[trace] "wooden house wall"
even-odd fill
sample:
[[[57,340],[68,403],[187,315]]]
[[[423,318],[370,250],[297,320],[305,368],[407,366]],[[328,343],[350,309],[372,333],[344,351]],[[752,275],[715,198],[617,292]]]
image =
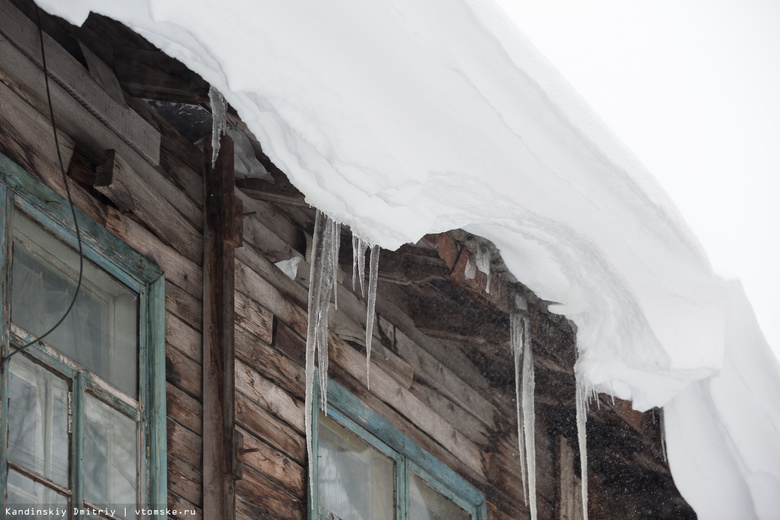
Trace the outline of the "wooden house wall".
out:
[[[142,101],[123,93],[112,71],[83,40],[79,46],[87,66],[47,34],[52,94],[63,158],[73,180],[71,187],[76,207],[132,247],[158,264],[165,272],[168,507],[197,510],[200,519],[203,503],[202,454],[203,234],[203,154]],[[351,291],[350,273],[345,270],[339,280],[339,305],[329,340],[332,377],[407,435],[486,494],[490,520],[529,517],[522,492],[513,397],[505,389],[495,389],[468,355],[452,343],[426,337],[386,283],[380,286],[375,342],[387,346],[372,355],[371,390],[366,389],[365,352],[344,339],[351,332],[364,330],[365,303]],[[302,261],[295,281],[283,274],[273,263],[306,253],[306,231],[292,211],[235,190],[249,216],[243,221],[243,246],[235,250],[235,427],[242,433],[245,450],[243,476],[236,484],[236,519],[304,519],[307,487],[304,423],[304,350],[307,325],[307,262]],[[0,150],[64,196],[48,115],[35,25],[6,0],[0,0]],[[577,478],[573,472],[575,463],[570,444],[539,413],[536,428],[539,518],[574,518]],[[555,341],[571,342],[544,313],[532,308],[535,348],[553,351]],[[439,253],[455,267],[463,254],[439,246]],[[541,358],[538,370],[556,371],[556,365]]]

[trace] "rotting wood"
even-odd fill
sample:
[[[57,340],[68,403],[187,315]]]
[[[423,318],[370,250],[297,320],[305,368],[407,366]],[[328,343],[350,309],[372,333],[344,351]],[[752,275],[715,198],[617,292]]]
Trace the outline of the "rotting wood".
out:
[[[166,333],[166,342],[168,343],[199,364],[203,361],[201,359],[202,353],[201,349],[202,341],[202,334],[183,321],[175,315],[166,311],[165,321]]]
[[[298,463],[303,464],[306,457],[306,447],[304,437],[292,428],[278,419],[259,405],[255,403],[238,391],[236,397],[236,422],[244,428],[254,433],[260,438],[265,440],[271,445],[288,455]]]
[[[234,432],[235,415],[234,314],[235,301],[234,278],[234,248],[237,244],[230,242],[235,238],[234,159],[233,142],[222,135],[218,157],[212,167],[211,141],[206,142],[204,185],[203,311],[203,369],[202,374],[203,410],[203,437],[209,441],[204,444],[203,463],[203,513],[205,517],[232,520],[235,514],[235,479],[240,478],[236,458]]]
[[[187,394],[169,382],[166,382],[166,397],[167,415],[174,419],[179,423],[197,434],[201,434],[202,430],[202,404],[196,399]]]
[[[80,63],[48,35],[44,33],[44,43],[48,57],[47,63],[52,79],[72,93],[81,105],[88,108],[99,120],[155,165],[159,164],[160,142],[160,134],[132,110],[117,103],[89,74]],[[0,0],[0,31],[20,49],[36,64],[40,66],[41,55],[38,34],[34,23],[6,0]]]
[[[166,343],[166,350],[165,354],[166,364],[166,380],[178,388],[184,391],[196,399],[200,399],[202,395],[201,385],[202,373],[202,369],[200,365],[185,355],[177,349]]]
[[[107,211],[106,222],[106,228],[131,247],[151,260],[165,271],[167,279],[199,300],[202,296],[202,269],[200,265],[183,256],[172,247],[164,243],[154,234],[138,223],[124,215],[116,209],[109,207]]]
[[[166,310],[177,316],[200,333],[203,329],[203,321],[201,301],[173,283],[166,279],[165,284],[165,304]]]
[[[58,159],[56,153],[53,134],[50,120],[38,112],[2,82],[2,69],[0,69],[0,152],[12,159],[25,169],[42,180],[49,187],[61,196],[66,198],[66,193]],[[75,205],[83,213],[97,223],[104,224],[106,219],[106,207],[91,197],[81,186],[70,183],[71,195]],[[74,150],[74,141],[58,127],[58,138],[64,167],[67,169]]]
[[[131,212],[137,215],[164,241],[190,260],[196,262],[203,261],[203,240],[197,230],[175,209],[146,183],[120,154],[114,150],[105,150],[105,163],[98,165],[95,188],[108,197],[122,212]]]
[[[304,510],[304,501],[294,496],[269,480],[265,479],[260,473],[250,468],[246,468],[244,479],[238,482],[236,493],[246,500],[260,507],[278,520],[301,520],[305,517]]]
[[[303,368],[297,365],[278,350],[257,339],[255,336],[241,327],[236,327],[235,338],[236,356],[260,374],[276,383],[291,395],[299,399],[304,399],[305,376]]]
[[[202,210],[160,171],[161,169],[153,164],[92,114],[56,82],[50,82],[52,103],[57,109],[55,113],[58,127],[86,148],[97,153],[103,150],[113,149],[119,152],[147,185],[186,218],[199,232],[202,228]],[[4,66],[0,71],[0,82],[4,83],[42,114],[48,114],[48,105],[44,87],[43,73],[39,66],[32,61],[4,37],[0,35],[0,61]]]
[[[242,431],[244,438],[244,448],[247,453],[244,456],[244,463],[262,474],[269,479],[284,487],[288,492],[301,499],[305,497],[305,471],[303,467],[285,455],[247,431]]]
[[[167,444],[169,457],[176,457],[186,462],[195,468],[201,467],[202,447],[203,443],[201,437],[187,429],[183,427],[175,421],[168,417],[167,422]]]
[[[304,407],[302,402],[294,398],[278,386],[241,361],[236,359],[235,369],[236,389],[246,395],[253,401],[272,413],[300,432],[304,432]]]
[[[185,462],[175,457],[171,457],[168,461],[168,465],[167,469],[169,488],[172,491],[193,504],[199,506],[201,505],[202,482],[202,477],[197,470]]]

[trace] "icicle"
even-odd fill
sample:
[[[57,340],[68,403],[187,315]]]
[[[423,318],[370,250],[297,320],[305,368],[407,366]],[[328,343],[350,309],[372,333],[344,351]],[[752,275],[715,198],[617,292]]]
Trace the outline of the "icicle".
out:
[[[486,288],[486,292],[490,294],[490,268],[491,256],[490,252],[488,248],[480,245],[477,252],[475,261],[477,269],[486,274],[487,279]]]
[[[365,261],[366,251],[369,245],[363,240],[358,237],[357,248],[357,268],[358,272],[357,275],[360,281],[361,293],[362,296],[365,297]]]
[[[530,327],[527,319],[523,319],[523,348],[524,352],[523,359],[522,389],[524,429],[526,460],[528,475],[528,495],[530,503],[531,520],[537,520],[536,485],[535,431],[535,416],[534,397],[535,387],[532,346],[530,335]]]
[[[587,471],[586,423],[587,419],[587,401],[590,393],[590,389],[586,389],[581,381],[576,381],[576,416],[578,440],[580,456],[581,480],[582,504],[583,520],[588,520],[587,497],[587,480],[588,476]]]
[[[333,289],[333,299],[335,308],[338,309],[338,303],[337,290],[339,266],[340,231],[341,226],[338,222],[331,220],[332,230],[331,229],[332,236],[331,243],[332,247],[331,258],[332,262],[333,282],[332,291]]]
[[[370,390],[370,367],[371,347],[373,336],[373,328],[375,316],[375,310],[377,289],[378,277],[378,267],[380,250],[379,246],[375,245],[371,247],[370,261],[368,294],[367,305],[366,338],[366,352],[367,386]]]
[[[516,314],[512,314],[510,321],[510,342],[514,360],[515,372],[516,405],[517,415],[518,437],[518,450],[521,467],[522,486],[526,506],[528,502],[528,494],[526,478],[526,470],[523,427],[523,408],[521,380],[521,371],[523,356],[522,331],[522,318]]]
[[[665,413],[662,408],[660,411],[660,427],[661,443],[663,458],[665,463],[668,463],[667,456],[665,436],[665,424],[664,417]]]
[[[338,246],[334,246],[333,242],[338,239],[338,225],[334,225],[329,217],[317,210],[316,214],[310,261],[308,316],[305,365],[306,369],[305,408],[305,429],[309,461],[313,461],[312,444],[312,421],[315,360],[315,354],[318,358],[321,407],[327,415],[328,333],[328,316],[330,297],[330,291],[335,290],[336,266],[338,261],[333,259],[338,253]],[[314,478],[312,473],[313,464],[309,463],[310,490],[313,494]]]
[[[215,88],[212,85],[209,90],[209,97],[212,113],[212,167],[216,162],[220,148],[220,139],[225,131],[225,127],[227,107],[226,101],[220,92]]]
[[[475,278],[476,274],[476,264],[473,255],[469,254],[465,268],[464,273],[466,279],[471,279]]]
[[[352,269],[352,288],[353,292],[356,292],[357,286],[357,273],[358,257],[358,253],[359,243],[360,239],[354,235],[352,235],[352,250],[353,254]]]

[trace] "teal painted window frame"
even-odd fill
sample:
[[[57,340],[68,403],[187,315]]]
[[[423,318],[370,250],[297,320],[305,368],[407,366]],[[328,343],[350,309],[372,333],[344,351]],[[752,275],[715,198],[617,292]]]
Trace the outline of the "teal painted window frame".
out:
[[[161,270],[109,232],[77,210],[77,214],[85,257],[139,294],[138,332],[139,336],[138,390],[137,405],[129,404],[119,396],[120,391],[111,389],[89,372],[47,345],[39,343],[14,356],[25,356],[71,380],[72,432],[70,436],[70,516],[74,507],[83,507],[83,481],[84,463],[82,449],[85,398],[88,392],[108,403],[112,407],[137,420],[140,426],[138,437],[139,508],[162,510],[162,514],[149,515],[144,517],[163,520],[167,506],[167,461],[165,375],[165,281]],[[0,315],[0,337],[4,338],[2,355],[8,355],[7,340],[19,346],[32,339],[18,327],[12,327],[10,321],[11,251],[13,242],[11,218],[15,207],[62,241],[77,250],[77,241],[69,203],[8,157],[0,153],[0,299],[3,311]],[[0,418],[0,499],[2,503],[0,518],[5,516],[9,464],[7,451],[8,363],[0,365],[1,388]]]
[[[408,520],[408,475],[411,470],[442,494],[471,514],[472,520],[487,520],[487,514],[485,496],[462,477],[412,440],[337,382],[328,379],[328,418],[335,421],[381,452],[394,460],[396,469],[396,520]],[[308,520],[330,520],[329,512],[318,506],[318,486],[316,482],[309,493]],[[319,405],[312,406],[312,451],[315,455],[312,465],[312,475],[318,475],[318,461]],[[318,379],[315,375],[315,389],[314,404],[319,403]]]

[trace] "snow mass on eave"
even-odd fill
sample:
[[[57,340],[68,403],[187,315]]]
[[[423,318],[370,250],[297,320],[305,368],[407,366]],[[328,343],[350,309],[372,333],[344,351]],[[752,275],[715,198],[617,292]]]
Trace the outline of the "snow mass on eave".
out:
[[[91,10],[118,19],[185,64],[222,92],[260,141],[266,152],[313,204],[368,241],[392,249],[428,234],[460,227],[493,241],[514,276],[578,325],[578,375],[598,389],[632,401],[636,409],[665,406],[670,463],[676,484],[701,518],[778,518],[780,509],[780,373],[738,284],[728,284],[714,275],[704,254],[661,188],[589,110],[492,2],[480,0],[265,2],[182,0],[130,0],[108,3],[95,0],[39,0],[44,8],[80,25]]]

